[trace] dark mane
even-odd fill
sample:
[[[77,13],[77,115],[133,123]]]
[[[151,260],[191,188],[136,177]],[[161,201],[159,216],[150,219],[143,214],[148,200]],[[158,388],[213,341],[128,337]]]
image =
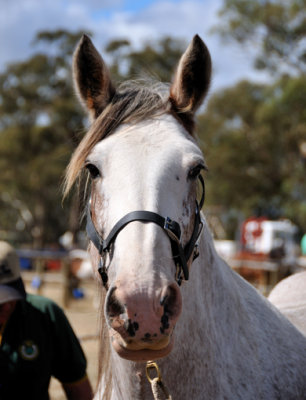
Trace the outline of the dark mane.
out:
[[[136,123],[149,118],[153,118],[157,116],[171,111],[190,132],[190,120],[188,124],[180,117],[178,111],[173,109],[173,105],[169,99],[169,86],[159,82],[150,82],[142,80],[136,81],[127,81],[120,85],[117,90],[111,101],[105,109],[92,124],[90,128],[76,149],[67,168],[65,180],[65,186],[64,193],[67,194],[77,178],[84,165],[86,158],[95,145],[100,141],[113,133],[117,127],[123,123]]]

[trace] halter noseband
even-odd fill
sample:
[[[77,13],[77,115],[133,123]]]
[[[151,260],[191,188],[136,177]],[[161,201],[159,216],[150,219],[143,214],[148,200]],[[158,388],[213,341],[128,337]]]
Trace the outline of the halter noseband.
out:
[[[195,220],[193,232],[188,243],[183,247],[180,240],[181,236],[180,224],[172,220],[168,217],[165,218],[154,212],[148,211],[134,211],[127,214],[116,223],[104,241],[101,236],[97,231],[93,223],[91,215],[90,202],[87,208],[87,223],[86,228],[87,234],[90,240],[96,247],[101,257],[98,270],[101,276],[104,286],[107,287],[108,276],[107,273],[108,268],[105,264],[106,254],[110,252],[111,246],[115,241],[118,234],[125,226],[134,221],[147,222],[153,222],[162,228],[167,234],[170,240],[173,260],[176,266],[176,280],[180,286],[183,279],[188,280],[189,276],[188,261],[193,254],[193,261],[199,256],[198,247],[198,241],[203,227],[203,223],[201,219],[200,212],[205,200],[205,187],[203,177],[199,174],[199,179],[202,186],[202,195],[199,205],[196,200]]]

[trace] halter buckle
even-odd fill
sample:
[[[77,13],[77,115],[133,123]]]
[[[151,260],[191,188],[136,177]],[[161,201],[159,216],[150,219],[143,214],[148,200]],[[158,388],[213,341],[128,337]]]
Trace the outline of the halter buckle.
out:
[[[171,231],[171,228],[172,220],[168,217],[165,218],[164,228],[165,230],[170,231]]]
[[[171,224],[172,224],[172,220],[168,217],[165,218],[164,229],[167,233],[169,237],[179,245],[181,244],[179,237],[173,232]]]

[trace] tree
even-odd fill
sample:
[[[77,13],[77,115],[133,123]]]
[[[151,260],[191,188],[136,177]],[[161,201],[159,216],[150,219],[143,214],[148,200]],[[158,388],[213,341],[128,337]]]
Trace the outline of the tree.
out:
[[[164,82],[170,82],[172,77],[171,75],[181,55],[185,49],[186,44],[182,40],[165,37],[156,42],[149,42],[145,44],[143,48],[137,51],[132,49],[130,42],[124,39],[111,41],[108,45],[105,50],[112,59],[111,66],[112,77],[116,80],[119,81],[137,77],[142,73]]]
[[[82,126],[83,117],[73,93],[70,75],[72,50],[81,35],[80,31],[74,34],[64,31],[38,33],[35,43],[49,44],[48,53],[37,53],[26,61],[11,65],[0,75],[0,164],[2,173],[0,179],[1,224],[3,229],[13,232],[18,231],[23,241],[33,241],[36,247],[41,247],[47,242],[54,242],[67,228],[69,220],[68,212],[63,212],[61,198],[61,185],[62,177],[70,156],[79,138],[77,134]]]
[[[208,104],[206,112],[199,117],[199,134],[204,153],[210,170],[207,179],[208,191],[208,204],[219,205],[237,215],[242,212],[246,218],[256,212],[271,217],[285,216],[290,218],[306,230],[306,189],[304,184],[305,168],[305,157],[301,150],[306,140],[306,114],[304,106],[306,99],[306,77],[302,76],[297,78],[284,77],[271,86],[242,82],[235,86],[213,96]]]
[[[281,74],[283,73],[300,74],[306,72],[306,48],[305,44],[306,24],[305,10],[306,6],[305,0],[224,0],[223,6],[219,13],[222,22],[219,26],[215,27],[214,31],[219,33],[222,37],[249,46],[253,49],[258,49],[258,54],[255,62],[255,66],[260,69],[267,69],[275,73]]]
[[[306,230],[306,209],[304,180],[306,160],[306,118],[304,110],[305,98],[306,49],[305,44],[306,23],[305,14],[305,0],[224,0],[222,8],[219,13],[221,23],[213,29],[225,40],[234,41],[248,49],[256,50],[255,68],[266,69],[274,80],[269,84],[254,84],[250,82],[242,82],[235,86],[213,96],[204,115],[200,117],[200,134],[211,171],[209,182],[210,204],[219,204],[226,210],[225,215],[248,217],[255,213],[274,218],[280,216],[289,217],[299,225],[302,229]],[[232,222],[230,228],[233,236]]]

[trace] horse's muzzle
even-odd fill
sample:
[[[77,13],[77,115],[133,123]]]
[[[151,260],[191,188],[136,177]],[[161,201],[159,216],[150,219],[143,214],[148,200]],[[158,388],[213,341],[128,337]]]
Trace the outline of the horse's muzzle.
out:
[[[132,359],[138,358],[136,353],[140,352],[143,359],[145,353],[148,353],[148,359],[152,359],[152,352],[157,356],[153,359],[159,358],[169,353],[173,346],[173,330],[181,312],[182,305],[181,294],[177,284],[173,284],[156,291],[154,296],[150,290],[150,295],[145,291],[143,287],[133,289],[129,286],[125,285],[121,287],[118,285],[111,288],[106,299],[105,310],[106,317],[110,332],[111,340],[114,348],[121,357]]]

